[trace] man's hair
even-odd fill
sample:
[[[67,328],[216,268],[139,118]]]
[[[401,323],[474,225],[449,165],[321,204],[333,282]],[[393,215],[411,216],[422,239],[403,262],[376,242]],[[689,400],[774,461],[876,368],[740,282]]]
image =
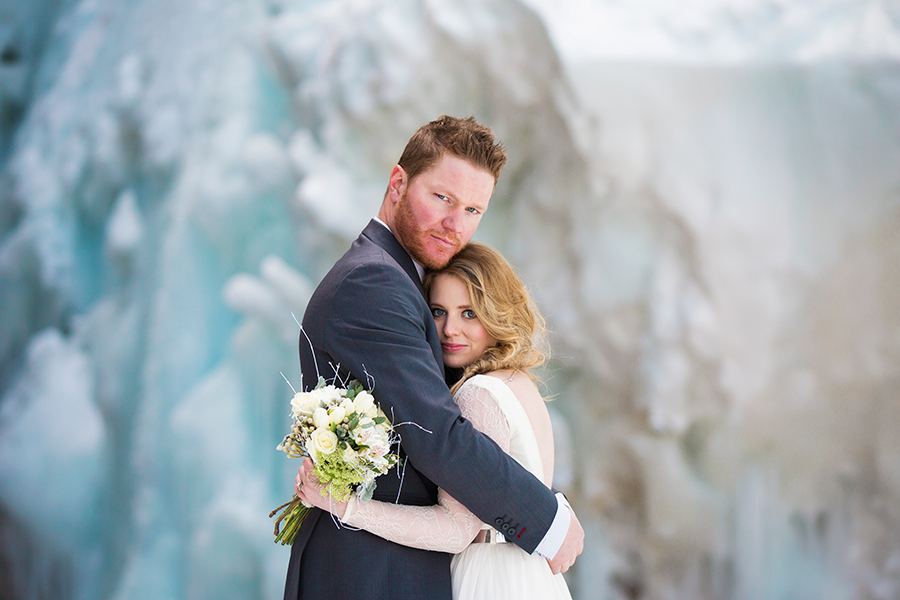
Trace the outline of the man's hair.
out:
[[[496,141],[490,129],[476,122],[473,116],[461,118],[444,115],[420,127],[409,140],[398,162],[406,173],[410,181],[432,167],[446,155],[452,155],[467,161],[473,165],[492,174],[496,183],[502,169],[507,161],[506,150],[500,142]]]
[[[466,285],[473,311],[488,334],[496,340],[496,345],[490,347],[474,362],[466,367],[460,379],[452,389],[454,393],[463,382],[474,375],[501,370],[514,370],[522,371],[533,377],[529,370],[542,364],[548,354],[545,322],[523,283],[513,268],[501,254],[487,245],[471,242],[462,250],[441,270],[429,272],[424,278],[423,287],[428,297],[435,278],[441,274],[456,277]]]

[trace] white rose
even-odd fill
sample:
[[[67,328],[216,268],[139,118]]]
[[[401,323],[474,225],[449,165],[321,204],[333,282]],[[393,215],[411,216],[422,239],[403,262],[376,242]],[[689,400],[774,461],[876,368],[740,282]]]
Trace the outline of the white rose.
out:
[[[309,393],[314,400],[316,405],[330,405],[338,403],[341,398],[341,392],[334,385],[329,385],[314,390]]]
[[[339,404],[342,400],[344,398],[343,394],[343,390],[332,385],[325,388],[328,392],[328,400],[329,404],[334,405]]]
[[[308,396],[309,395],[311,402],[316,405],[320,405],[325,399],[325,392],[324,388],[320,388],[307,392]]]
[[[338,440],[337,436],[330,429],[318,428],[312,433],[311,440],[317,453],[324,454],[330,454],[336,449]]]
[[[344,409],[345,412],[345,416],[350,414],[354,412],[354,401],[348,398],[344,398],[344,400],[340,403],[340,407]]]
[[[340,406],[338,406],[329,410],[328,412],[330,423],[340,423],[346,416],[344,408]]]
[[[372,395],[366,391],[362,391],[354,398],[354,407],[357,412],[371,416],[375,416],[369,413],[374,407],[374,399]]]
[[[317,428],[326,428],[330,423],[330,421],[327,410],[319,406],[315,411],[313,415],[313,422]]]
[[[292,413],[296,418],[302,415],[311,415],[315,405],[315,401],[311,394],[302,392],[300,392],[295,394],[291,401]]]

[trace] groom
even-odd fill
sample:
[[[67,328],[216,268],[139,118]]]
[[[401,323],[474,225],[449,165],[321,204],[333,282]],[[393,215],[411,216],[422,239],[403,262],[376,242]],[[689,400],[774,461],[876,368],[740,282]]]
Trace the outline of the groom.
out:
[[[424,269],[440,269],[471,239],[488,205],[507,154],[491,132],[473,119],[444,116],[421,127],[409,141],[397,165],[393,168],[380,211],[320,284],[310,300],[304,316],[299,352],[305,390],[314,388],[319,373],[329,379],[339,366],[341,376],[371,382],[375,398],[397,426],[405,468],[379,477],[374,499],[413,505],[435,505],[439,486],[522,549],[547,557],[553,572],[565,572],[582,550],[584,532],[568,505],[461,417],[445,383],[439,338],[420,283]],[[399,546],[366,532],[337,527],[328,514],[313,508],[294,541],[287,576],[284,600],[361,599],[451,599],[450,555]]]

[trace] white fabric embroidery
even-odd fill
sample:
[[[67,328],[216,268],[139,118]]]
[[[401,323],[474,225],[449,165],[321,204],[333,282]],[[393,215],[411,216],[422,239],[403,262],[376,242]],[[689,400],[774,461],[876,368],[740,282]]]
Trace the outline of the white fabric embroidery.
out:
[[[364,529],[389,541],[421,549],[458,554],[469,545],[482,528],[488,528],[479,519],[443,490],[439,490],[437,506],[411,506],[375,501],[360,503],[353,495],[348,503],[343,522],[349,526]],[[511,393],[502,381],[485,376],[476,376],[465,383],[459,390],[455,399],[464,417],[471,421],[476,428],[491,437],[505,452],[509,452],[511,432],[509,422],[497,398],[489,389],[494,383],[481,379],[491,379]]]

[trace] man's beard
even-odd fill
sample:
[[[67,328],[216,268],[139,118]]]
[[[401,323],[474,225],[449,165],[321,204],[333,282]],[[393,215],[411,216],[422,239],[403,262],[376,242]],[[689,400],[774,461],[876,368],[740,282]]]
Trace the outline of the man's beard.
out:
[[[395,234],[401,244],[407,251],[413,259],[428,269],[435,270],[441,269],[446,266],[455,254],[459,252],[462,248],[457,235],[442,231],[434,230],[435,234],[443,238],[455,240],[458,244],[452,251],[445,255],[432,256],[427,253],[427,249],[424,239],[430,235],[431,230],[425,230],[418,227],[411,209],[409,201],[405,191],[395,211],[394,220]]]

